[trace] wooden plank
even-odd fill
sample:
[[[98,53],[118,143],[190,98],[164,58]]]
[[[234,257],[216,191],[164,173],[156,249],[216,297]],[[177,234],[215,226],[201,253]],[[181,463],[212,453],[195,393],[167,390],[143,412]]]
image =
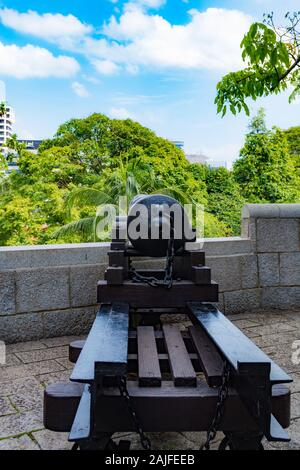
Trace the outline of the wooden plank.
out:
[[[203,266],[192,266],[191,271],[191,279],[194,283],[198,285],[205,284],[210,284],[211,282],[211,270],[209,267]]]
[[[197,388],[186,388],[174,387],[173,383],[162,382],[162,387],[152,388],[140,388],[136,382],[128,382],[129,392],[135,406],[139,405],[139,417],[149,430],[156,431],[201,431],[206,430],[211,421],[216,404],[217,390],[208,387],[207,383],[199,382]],[[51,385],[47,387],[44,393],[44,424],[46,429],[58,432],[70,432],[82,394],[83,388],[82,384],[67,383]],[[112,431],[132,430],[132,423],[124,408],[124,400],[119,394],[119,390],[116,388],[105,391],[112,396],[100,397],[100,403],[99,417],[102,424],[102,431],[112,429]],[[226,414],[222,423],[222,429],[232,430],[234,425],[237,429],[253,427],[253,423],[235,392],[231,388],[226,406]],[[272,388],[272,412],[282,427],[287,428],[290,424],[290,391],[286,386],[277,385]],[[111,408],[106,410],[107,405]]]
[[[148,387],[143,388],[139,387],[137,382],[128,381],[128,390],[134,407],[143,425],[143,429],[147,432],[184,431],[198,432],[207,430],[210,426],[217,402],[218,390],[210,387],[204,382],[198,383],[198,387],[175,387],[173,383],[163,381],[161,387],[152,388]],[[98,414],[99,418],[97,430],[109,432],[117,429],[121,432],[134,431],[134,426],[126,408],[126,404],[119,397],[119,389],[114,389],[111,394],[107,394],[100,399]],[[230,432],[235,429],[244,432],[258,431],[258,427],[241,400],[234,390],[230,388],[223,418],[218,430]],[[288,414],[288,396],[284,395],[281,399],[281,406],[283,413]]]
[[[120,251],[114,250],[112,250],[108,252],[109,262],[109,266],[112,267],[124,267],[124,270],[128,265],[128,258],[125,258],[125,251],[119,250]]]
[[[196,285],[190,281],[175,281],[171,289],[159,288],[151,288],[145,284],[137,284],[126,280],[122,286],[109,286],[106,281],[98,281],[98,303],[124,302],[129,304],[131,308],[181,308],[185,307],[187,302],[192,301],[199,301],[218,302],[218,285],[213,282],[208,285]]]
[[[127,368],[128,340],[129,312],[129,304],[117,303],[110,305],[102,305],[96,317],[94,323],[72,373],[70,380],[77,382],[88,383],[92,383],[95,377],[95,369],[98,375],[108,375],[110,376],[126,374]]]
[[[195,386],[196,388],[197,382],[196,375],[187,351],[181,334],[179,329],[177,325],[163,325],[163,329],[166,345],[167,351],[169,356],[170,366],[175,386]]]
[[[110,246],[110,248],[112,251],[116,250],[116,251],[120,250],[122,251],[126,250],[126,248],[127,244],[125,240],[122,241],[118,240],[113,240]]]
[[[192,280],[192,266],[205,266],[205,252],[200,250],[186,250],[180,255],[175,257],[174,262],[174,277],[176,278],[187,279]]]
[[[199,325],[188,328],[193,340],[198,355],[202,370],[205,375],[208,385],[212,387],[220,386],[222,382],[223,366],[223,361],[217,349],[214,344],[203,330]]]
[[[85,343],[85,340],[77,340],[70,343],[69,348],[69,359],[71,363],[76,363],[83,347]],[[193,342],[188,331],[182,331],[181,333],[187,350],[191,355],[190,357],[195,361],[198,357]],[[128,335],[128,357],[133,354],[137,354],[137,332],[133,330],[129,330]],[[166,351],[164,339],[162,331],[156,331],[154,332],[157,350],[160,355],[160,353],[164,354]]]
[[[271,384],[286,383],[292,382],[291,378],[246,336],[215,307],[209,304],[193,303],[188,303],[188,310],[192,319],[201,325],[218,349],[230,363],[237,373],[239,369],[239,363],[267,363],[271,364],[270,380]]]
[[[89,438],[90,434],[90,430],[91,406],[91,396],[88,385],[85,385],[76,414],[69,436],[68,441],[73,442],[83,440]]]
[[[75,341],[70,344],[69,349],[69,359],[71,363],[76,363],[83,347],[85,341],[79,340],[81,341]],[[138,370],[138,353],[129,353],[127,360],[128,360],[127,365],[128,365],[127,369],[128,373],[136,373]],[[164,353],[158,353],[158,359],[161,372],[165,372],[170,373],[169,359],[168,354]],[[199,356],[195,353],[189,353],[190,360],[191,360],[194,368],[197,373],[202,371],[199,361]],[[157,349],[157,342],[156,344],[156,351]]]
[[[118,286],[123,284],[125,276],[125,272],[123,267],[108,267],[105,272],[105,281],[106,279],[108,285],[114,285]]]
[[[142,326],[137,328],[138,356],[138,367],[139,385],[142,387],[152,387],[161,386],[161,375],[157,350],[155,338],[154,331],[153,327],[149,326]]]
[[[129,260],[125,255],[125,251],[117,250],[113,250],[108,252],[109,262],[109,267],[123,267],[123,275],[125,279],[128,275]]]

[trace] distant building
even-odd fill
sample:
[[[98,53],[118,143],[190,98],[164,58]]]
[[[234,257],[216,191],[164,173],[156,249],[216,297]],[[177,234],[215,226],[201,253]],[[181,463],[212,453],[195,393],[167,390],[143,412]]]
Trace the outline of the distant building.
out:
[[[13,134],[13,125],[15,121],[13,108],[10,106],[6,105],[6,110],[4,114],[0,116],[0,145],[2,145],[6,143],[7,139],[9,139]]]
[[[202,154],[186,154],[186,156],[187,160],[191,163],[208,164],[208,157]]]
[[[176,147],[182,150],[184,150],[184,142],[182,141],[171,141]]]
[[[6,111],[4,115],[0,117],[0,146],[6,143],[9,138],[13,136],[13,125],[15,122],[15,118],[14,111],[12,107],[6,104]],[[41,140],[27,139],[21,139],[17,141],[26,145],[26,149],[31,151],[36,152],[42,141]],[[0,103],[6,103],[6,89],[4,81],[0,81]]]
[[[33,152],[37,152],[37,151],[39,147],[42,142],[42,140],[33,140],[19,139],[18,141],[19,143],[23,143],[26,145],[26,149]]]
[[[212,168],[219,168],[223,167],[227,169],[228,169],[228,162],[226,161],[222,161],[208,160],[207,165]]]

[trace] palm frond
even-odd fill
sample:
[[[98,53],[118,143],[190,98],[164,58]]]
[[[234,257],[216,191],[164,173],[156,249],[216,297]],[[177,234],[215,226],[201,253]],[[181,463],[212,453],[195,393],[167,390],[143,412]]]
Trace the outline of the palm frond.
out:
[[[77,207],[94,206],[98,206],[102,204],[107,204],[111,198],[109,194],[96,189],[90,188],[77,188],[72,191],[67,198],[66,202],[66,206],[69,216],[73,207]]]
[[[89,241],[94,238],[94,227],[95,217],[89,217],[76,221],[72,222],[61,227],[53,233],[52,237],[56,239],[63,238],[67,238],[71,237],[75,235],[80,235],[85,241]]]

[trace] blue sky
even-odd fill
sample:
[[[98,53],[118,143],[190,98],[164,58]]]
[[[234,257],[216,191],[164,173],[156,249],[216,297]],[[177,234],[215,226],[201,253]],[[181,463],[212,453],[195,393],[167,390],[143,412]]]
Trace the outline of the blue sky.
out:
[[[226,72],[240,68],[239,42],[253,20],[261,20],[264,12],[274,11],[280,23],[286,11],[300,9],[300,0],[218,0],[212,1],[190,0],[84,0],[44,0],[0,0],[0,79],[6,83],[7,100],[15,108],[16,118],[15,130],[22,138],[44,138],[52,136],[60,123],[73,117],[83,117],[93,112],[101,112],[116,118],[130,117],[153,129],[160,135],[169,139],[184,140],[187,152],[200,152],[216,160],[235,160],[242,144],[248,120],[244,115],[221,118],[217,115],[214,101],[216,84]],[[288,105],[287,94],[260,100],[249,105],[253,114],[261,105],[267,109],[268,125],[277,125],[284,128],[300,124],[300,102]]]

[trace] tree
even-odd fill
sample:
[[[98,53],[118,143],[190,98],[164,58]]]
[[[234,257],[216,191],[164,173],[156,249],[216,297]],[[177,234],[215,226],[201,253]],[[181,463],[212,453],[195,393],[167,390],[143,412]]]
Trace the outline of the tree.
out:
[[[192,202],[186,193],[175,187],[166,187],[162,178],[157,177],[153,168],[149,163],[145,163],[142,158],[137,158],[125,159],[120,157],[118,167],[114,167],[113,171],[107,170],[102,176],[102,181],[98,186],[76,188],[70,192],[66,201],[66,207],[71,219],[72,209],[83,209],[87,207],[91,207],[93,211],[93,215],[76,220],[67,224],[56,231],[54,236],[58,238],[75,235],[79,235],[83,237],[88,241],[97,241],[97,224],[99,220],[97,213],[97,207],[103,205],[110,204],[114,205],[118,209],[120,196],[125,196],[127,201],[127,205],[124,209],[127,215],[128,205],[135,196],[139,194],[146,194],[163,193],[174,197],[183,204]],[[108,233],[103,233],[104,240],[108,238]]]
[[[233,173],[225,168],[211,168],[207,167],[206,176],[206,183],[208,195],[208,203],[207,210],[214,215],[227,226],[231,228],[231,234],[240,235],[241,217],[242,208],[245,203],[245,200],[241,194],[241,188],[234,178]]]
[[[244,69],[227,74],[217,85],[217,95],[215,100],[218,112],[224,116],[228,108],[235,115],[243,109],[249,116],[249,109],[246,103],[247,97],[255,100],[259,97],[277,94],[291,87],[294,88],[289,99],[293,100],[300,92],[300,11],[292,14],[287,13],[285,17],[287,25],[283,27],[275,26],[273,13],[265,15],[264,23],[253,23],[248,32],[244,37],[241,44],[242,52],[242,58],[246,65]]]
[[[238,185],[234,180],[231,172],[224,168],[213,169],[206,165],[196,163],[190,165],[192,173],[199,184],[204,184],[206,189],[207,199],[205,206],[205,212],[204,216],[205,224],[205,228],[204,233],[206,237],[213,237],[239,235],[240,231],[241,210],[243,203],[243,199],[240,195],[240,190]]]
[[[259,120],[256,116],[250,124],[244,147],[241,150],[239,159],[234,164],[233,174],[236,181],[240,186],[242,195],[249,202],[295,202],[299,200],[300,194],[299,178],[296,173],[289,151],[287,140],[284,132],[277,128],[270,130],[266,130],[265,122],[261,118],[264,114],[260,110],[261,127],[257,125]]]
[[[300,176],[300,126],[296,127],[293,127],[289,129],[284,132],[287,139],[290,152],[290,154],[297,170],[298,175]]]
[[[55,233],[61,228],[59,242],[81,242],[94,240],[95,209],[102,201],[116,203],[118,195],[127,195],[129,200],[138,192],[152,193],[156,191],[172,193],[178,199],[183,199],[187,193],[198,203],[207,203],[206,183],[196,178],[183,152],[168,141],[159,137],[155,133],[132,121],[112,120],[101,114],[94,114],[85,119],[74,119],[60,126],[54,138],[43,142],[37,155],[15,146],[17,139],[13,138],[10,143],[14,153],[18,153],[19,172],[12,172],[5,180],[5,188],[0,195],[0,241],[2,245],[52,243],[57,241]],[[206,236],[222,236],[228,233],[227,226],[211,214],[207,214]]]
[[[15,134],[14,134],[6,140],[5,146],[8,150],[7,155],[6,153],[6,158],[8,162],[12,162],[17,163],[18,159],[21,158],[22,154],[26,149],[26,144],[18,141],[17,135]]]
[[[93,212],[91,216],[85,217],[67,224],[56,231],[54,235],[57,238],[68,237],[79,234],[88,241],[97,241],[97,223],[99,219],[97,215],[97,207],[101,205],[110,204],[118,206],[118,198],[121,196],[126,196],[128,204],[136,194],[148,192],[154,189],[156,185],[154,175],[152,169],[140,160],[123,161],[121,157],[119,167],[114,169],[113,173],[109,174],[103,181],[105,181],[105,187],[78,187],[71,191],[68,196],[66,202],[66,209],[71,219],[72,217],[72,210],[78,208],[83,209],[87,207],[91,207]],[[105,239],[109,235],[103,234]]]
[[[6,104],[4,102],[0,102],[0,117],[4,115],[6,112]]]

